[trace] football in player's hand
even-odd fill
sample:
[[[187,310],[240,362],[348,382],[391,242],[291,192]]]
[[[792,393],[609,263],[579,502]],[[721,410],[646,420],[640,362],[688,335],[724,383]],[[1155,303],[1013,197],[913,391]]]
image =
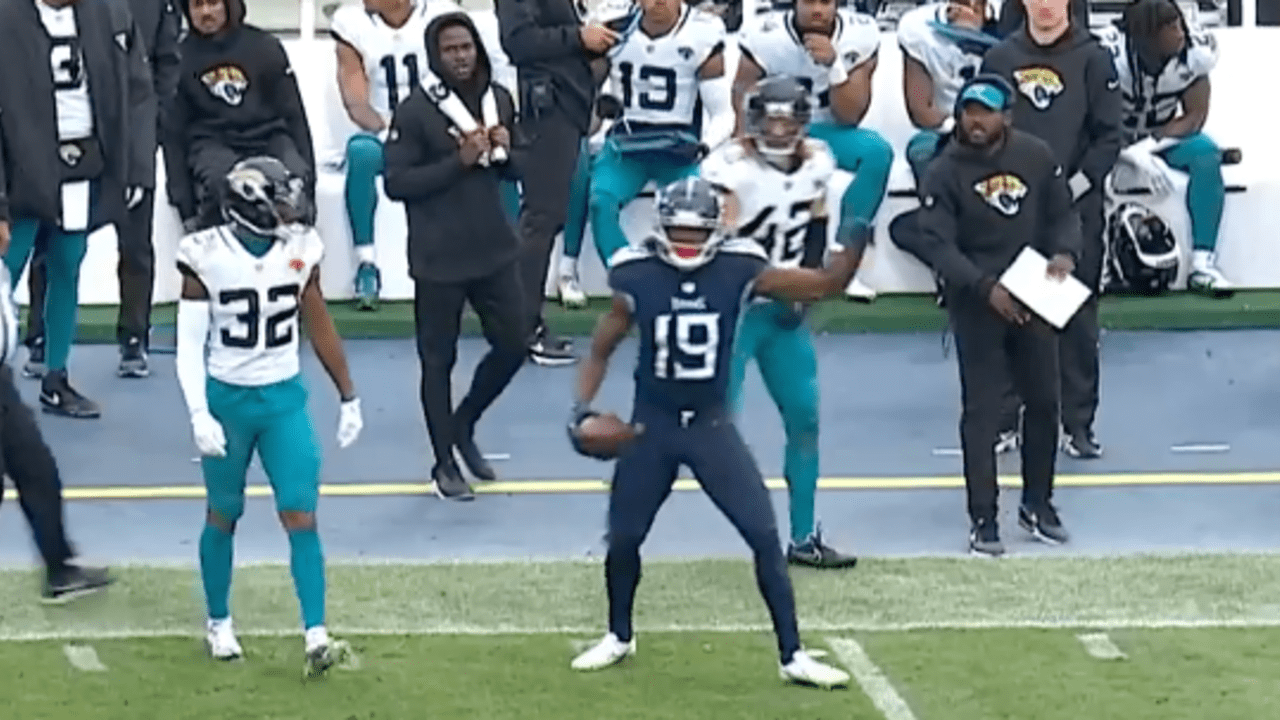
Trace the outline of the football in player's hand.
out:
[[[578,423],[575,435],[581,452],[590,456],[605,459],[616,458],[623,450],[638,434],[636,428],[624,422],[614,413],[589,415]]]

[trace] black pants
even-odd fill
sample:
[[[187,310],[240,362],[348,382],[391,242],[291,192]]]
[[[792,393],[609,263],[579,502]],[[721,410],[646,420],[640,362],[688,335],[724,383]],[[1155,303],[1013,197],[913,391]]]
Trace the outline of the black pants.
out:
[[[507,386],[523,364],[527,355],[527,335],[518,264],[514,261],[493,274],[469,281],[450,283],[419,280],[415,283],[414,305],[418,352],[421,366],[420,398],[437,465],[454,463],[452,451],[460,431],[470,432],[481,416]],[[477,367],[468,392],[454,412],[451,395],[451,374],[454,366],[462,313],[469,301],[479,318],[490,349]]]
[[[142,202],[127,212],[124,222],[117,226],[119,260],[117,268],[120,298],[117,325],[117,341],[122,345],[135,338],[146,347],[148,343],[154,283],[154,255],[153,236],[154,190],[146,190]],[[27,331],[28,345],[38,337],[43,337],[43,317],[46,287],[45,268],[46,243],[36,242],[27,279],[31,299]]]
[[[9,365],[0,365],[0,474],[7,474],[19,491],[19,501],[47,570],[58,570],[75,554],[65,536],[61,480],[52,452],[44,440],[32,410],[24,404],[15,385],[13,373]],[[0,502],[3,498],[3,483],[0,481]]]
[[[226,186],[226,175],[238,161],[261,154],[278,159],[295,175],[304,179],[309,199],[314,197],[314,180],[311,169],[290,136],[285,133],[276,133],[259,146],[232,146],[208,140],[197,141],[191,145],[187,161],[195,187],[199,224],[202,229],[223,223],[221,212],[222,201]]]
[[[1100,288],[1104,253],[1104,219],[1101,192],[1090,191],[1075,204],[1082,221],[1083,251],[1074,275],[1094,292],[1061,331],[1059,345],[1059,366],[1061,374],[1061,425],[1068,435],[1073,436],[1092,432],[1099,402],[1099,339],[1098,292]],[[1019,409],[1022,404],[1011,382],[1006,388],[1002,409],[1001,431],[1016,429]]]
[[[631,639],[634,598],[641,574],[640,548],[662,506],[670,494],[680,466],[688,466],[714,504],[725,515],[753,551],[757,583],[771,614],[781,658],[785,664],[800,647],[793,590],[787,571],[772,503],[761,473],[750,451],[725,412],[689,417],[683,425],[677,413],[639,408],[633,420],[646,426],[642,436],[617,461],[611,487],[608,515],[608,548],[605,566],[611,631],[621,639]]]
[[[960,431],[970,519],[996,519],[998,494],[995,444],[1000,426],[1006,387],[1012,385],[1024,402],[1022,456],[1023,491],[1021,503],[1035,510],[1051,500],[1057,453],[1059,409],[1059,338],[1056,330],[1038,318],[1019,328],[999,318],[986,302],[970,294],[953,293],[946,299],[955,335],[963,403]]]
[[[522,117],[520,128],[523,142],[528,143],[522,187],[523,196],[519,227],[522,243],[521,270],[530,329],[542,325],[542,309],[547,274],[556,236],[562,231],[566,223],[570,184],[577,163],[582,134],[571,118],[558,108],[551,108],[536,117]]]

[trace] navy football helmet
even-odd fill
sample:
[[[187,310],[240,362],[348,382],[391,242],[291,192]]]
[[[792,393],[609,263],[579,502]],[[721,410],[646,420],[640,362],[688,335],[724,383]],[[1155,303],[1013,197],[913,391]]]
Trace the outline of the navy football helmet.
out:
[[[665,261],[682,269],[692,269],[703,265],[713,257],[724,236],[719,231],[722,218],[722,209],[719,195],[710,183],[697,177],[688,177],[661,188],[656,197],[657,218],[660,231],[657,235],[655,251]]]
[[[271,157],[259,156],[245,159],[237,163],[226,176],[227,187],[224,195],[222,211],[227,221],[259,237],[284,237],[288,228],[306,222],[308,211],[303,179],[291,173],[281,161]]]

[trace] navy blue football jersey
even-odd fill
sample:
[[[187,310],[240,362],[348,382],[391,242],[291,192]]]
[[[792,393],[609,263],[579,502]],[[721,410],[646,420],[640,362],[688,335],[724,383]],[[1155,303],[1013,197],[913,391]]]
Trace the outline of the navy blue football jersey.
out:
[[[726,242],[708,262],[693,270],[683,270],[668,263],[646,248],[628,247],[614,256],[609,277],[612,290],[630,299],[634,324],[639,330],[639,348],[635,377],[635,404],[666,409],[702,411],[726,406],[732,349],[740,315],[750,295],[755,278],[768,266],[768,259],[754,241],[737,239]]]

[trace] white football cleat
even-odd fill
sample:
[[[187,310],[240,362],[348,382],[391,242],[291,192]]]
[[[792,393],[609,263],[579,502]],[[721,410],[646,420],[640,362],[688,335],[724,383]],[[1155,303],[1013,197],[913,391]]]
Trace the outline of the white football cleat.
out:
[[[207,621],[206,643],[212,658],[219,660],[226,661],[238,659],[243,656],[242,649],[235,635],[231,618],[218,620],[211,619]]]
[[[305,680],[323,676],[331,668],[346,658],[349,650],[348,644],[343,641],[338,641],[331,639],[324,626],[316,626],[305,630],[305,658],[303,675]]]
[[[585,294],[581,289],[576,276],[563,274],[558,277],[557,284],[558,291],[561,304],[567,308],[581,308],[587,306],[587,299]]]
[[[829,689],[839,687],[847,687],[850,678],[849,674],[835,667],[814,660],[810,654],[803,650],[795,651],[790,663],[779,666],[779,673],[782,680]]]
[[[579,655],[572,661],[571,666],[574,670],[587,671],[600,670],[617,664],[627,657],[634,655],[636,651],[636,641],[634,637],[628,642],[623,642],[614,634],[610,632],[603,637],[599,642]]]
[[[856,276],[846,287],[845,292],[847,298],[854,301],[870,303],[874,301],[877,294],[875,290],[864,283]]]

